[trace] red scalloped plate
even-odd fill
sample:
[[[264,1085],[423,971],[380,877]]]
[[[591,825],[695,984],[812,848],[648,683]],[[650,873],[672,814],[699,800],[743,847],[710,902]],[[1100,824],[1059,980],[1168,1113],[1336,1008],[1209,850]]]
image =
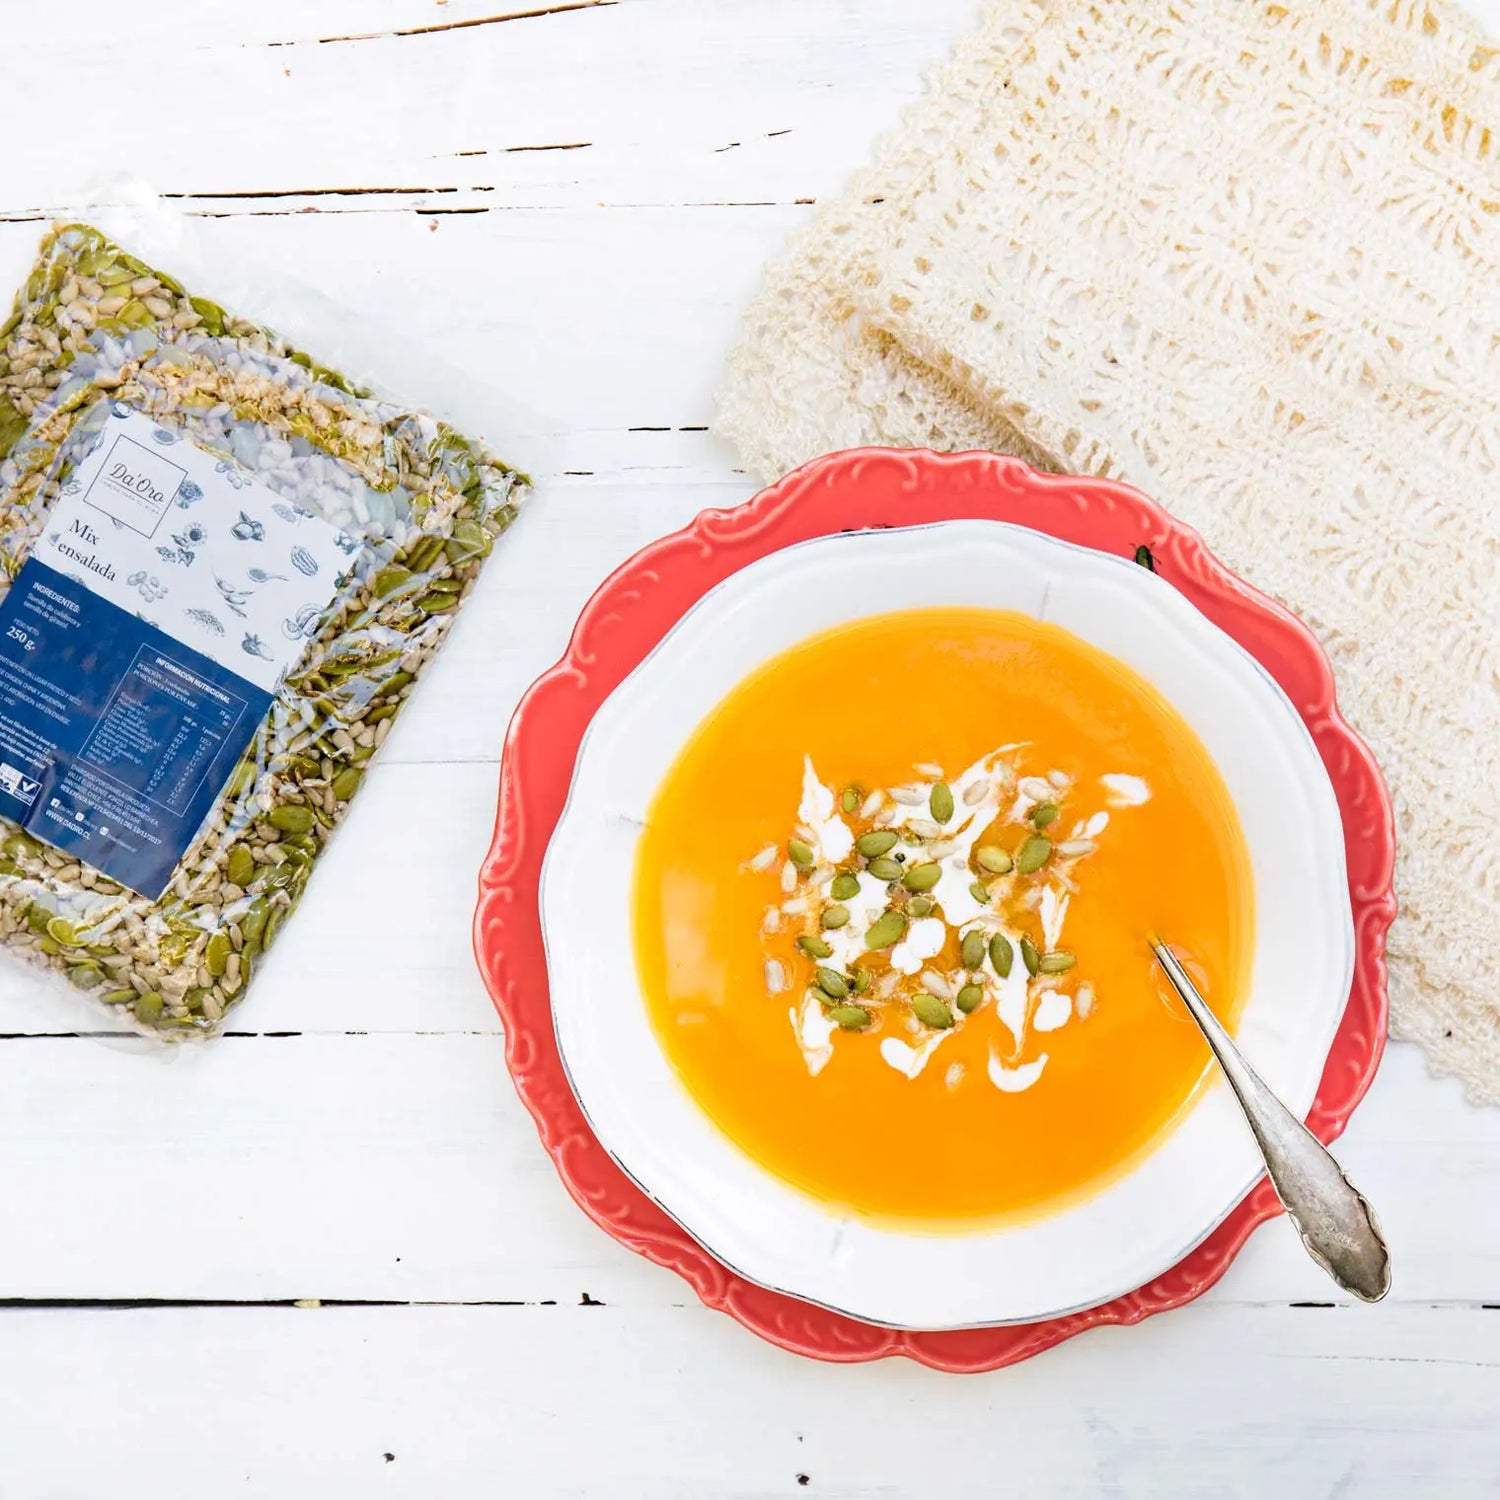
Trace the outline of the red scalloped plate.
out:
[[[594,712],[694,603],[731,573],[780,548],[836,531],[957,519],[990,519],[1023,525],[1075,544],[1127,557],[1149,547],[1157,572],[1262,663],[1292,701],[1312,734],[1335,790],[1343,821],[1356,947],[1354,984],[1307,1123],[1325,1144],[1339,1135],[1377,1070],[1386,1034],[1385,934],[1393,917],[1394,828],[1389,798],[1373,755],[1339,715],[1329,662],[1305,625],[1226,570],[1197,535],[1146,497],[1113,481],[1043,475],[1016,460],[990,455],[861,448],[815,460],[734,510],[704,512],[689,526],[644,548],[605,581],[577,621],[567,654],[520,701],[505,741],[495,839],[481,872],[474,932],[476,957],[504,1026],[509,1071],[569,1192],[586,1212],[621,1243],[685,1277],[700,1298],[784,1349],[832,1361],[857,1361],[898,1354],[955,1373],[987,1370],[1022,1360],[1093,1326],[1131,1323],[1194,1299],[1218,1279],[1256,1226],[1281,1210],[1264,1178],[1210,1236],[1163,1276],[1100,1307],[1028,1324],[937,1332],[900,1331],[869,1325],[747,1281],[725,1268],[633,1184],[593,1136],[566,1079],[554,1036],[538,905],[543,856],[566,801],[580,743]]]

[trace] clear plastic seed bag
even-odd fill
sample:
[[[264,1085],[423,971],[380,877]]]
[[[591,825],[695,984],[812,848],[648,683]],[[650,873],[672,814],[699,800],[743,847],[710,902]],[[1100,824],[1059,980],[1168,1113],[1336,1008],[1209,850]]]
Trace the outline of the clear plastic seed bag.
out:
[[[118,1014],[165,1038],[212,1033],[245,992],[417,680],[438,649],[526,485],[524,477],[436,418],[371,394],[263,327],[241,319],[80,223],[50,232],[0,339],[0,943],[13,953],[54,970]]]

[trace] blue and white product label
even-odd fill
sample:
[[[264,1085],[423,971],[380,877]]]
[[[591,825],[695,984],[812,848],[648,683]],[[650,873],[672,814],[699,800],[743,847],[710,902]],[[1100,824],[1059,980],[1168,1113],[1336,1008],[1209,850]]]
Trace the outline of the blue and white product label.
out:
[[[270,706],[279,679],[295,668],[350,568],[356,540],[280,497],[250,474],[118,403],[64,487],[30,556],[0,606],[0,812],[39,838],[153,900],[164,891]]]

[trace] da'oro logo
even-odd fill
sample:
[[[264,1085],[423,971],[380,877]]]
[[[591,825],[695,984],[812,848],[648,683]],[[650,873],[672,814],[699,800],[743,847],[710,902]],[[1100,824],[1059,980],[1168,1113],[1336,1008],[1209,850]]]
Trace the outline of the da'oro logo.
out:
[[[114,439],[82,498],[86,503],[143,536],[152,536],[186,476],[186,470],[157,449],[151,449],[123,434]]]

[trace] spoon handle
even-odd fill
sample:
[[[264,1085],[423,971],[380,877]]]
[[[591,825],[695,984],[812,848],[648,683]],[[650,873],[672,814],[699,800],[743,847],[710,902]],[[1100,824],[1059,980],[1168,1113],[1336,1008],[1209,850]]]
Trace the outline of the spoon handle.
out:
[[[1153,941],[1153,951],[1167,977],[1202,1031],[1231,1086],[1262,1152],[1272,1184],[1311,1257],[1341,1286],[1364,1301],[1380,1301],[1390,1286],[1389,1256],[1373,1210],[1325,1148],[1264,1084],[1209,1008],[1188,974],[1165,944]]]

